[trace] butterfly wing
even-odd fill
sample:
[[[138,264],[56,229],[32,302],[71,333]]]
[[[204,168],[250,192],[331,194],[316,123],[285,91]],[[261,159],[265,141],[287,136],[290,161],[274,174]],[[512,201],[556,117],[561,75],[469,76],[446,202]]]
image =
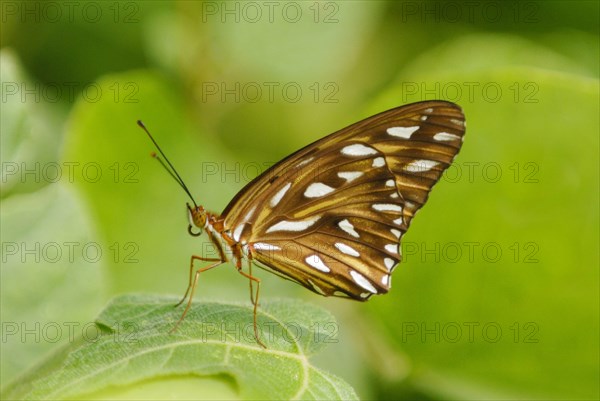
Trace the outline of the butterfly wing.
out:
[[[399,243],[415,214],[426,201],[430,190],[450,164],[460,149],[465,131],[465,118],[459,106],[445,101],[426,101],[403,106],[383,112],[347,127],[309,145],[281,161],[249,183],[230,203],[221,215],[225,228],[230,230],[234,239],[246,246],[255,262],[318,293],[364,300],[372,295],[386,293],[390,287],[390,273],[400,260]]]

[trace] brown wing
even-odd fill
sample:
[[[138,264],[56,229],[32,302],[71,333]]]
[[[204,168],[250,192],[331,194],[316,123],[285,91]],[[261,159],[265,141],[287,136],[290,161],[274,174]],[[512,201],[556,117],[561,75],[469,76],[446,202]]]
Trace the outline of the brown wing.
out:
[[[432,187],[460,150],[465,130],[464,116],[459,106],[445,101],[427,101],[399,107],[376,115],[343,129],[309,145],[281,161],[251,182],[231,201],[222,214],[226,229],[230,230],[235,240],[247,245],[252,258],[264,266],[318,293],[364,300],[373,295],[387,292],[390,287],[390,273],[400,260],[399,249],[400,238],[408,228],[413,216],[426,201]]]

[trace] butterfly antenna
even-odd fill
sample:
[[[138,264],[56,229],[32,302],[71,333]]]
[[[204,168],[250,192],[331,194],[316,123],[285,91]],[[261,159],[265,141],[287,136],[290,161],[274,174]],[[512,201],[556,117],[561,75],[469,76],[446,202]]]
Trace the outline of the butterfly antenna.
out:
[[[169,160],[164,153],[158,144],[140,119],[137,123],[146,133],[162,156],[162,158],[154,152],[150,155],[153,157],[160,162],[160,163],[165,169],[181,187],[186,193],[192,201],[195,207],[198,207],[188,188],[185,184],[183,180]]]

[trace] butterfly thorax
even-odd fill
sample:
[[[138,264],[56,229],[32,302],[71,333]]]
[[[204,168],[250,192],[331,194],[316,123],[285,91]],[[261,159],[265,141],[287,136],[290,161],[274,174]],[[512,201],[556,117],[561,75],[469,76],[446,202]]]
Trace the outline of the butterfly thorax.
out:
[[[234,238],[234,234],[229,231],[225,226],[225,220],[217,214],[207,211],[201,206],[188,206],[190,224],[189,229],[190,234],[194,236],[198,236],[205,230],[209,238],[216,248],[222,261],[227,261],[232,260],[237,268],[241,269],[241,263],[244,252],[242,245],[239,240]],[[193,225],[201,231],[195,233],[192,229]]]

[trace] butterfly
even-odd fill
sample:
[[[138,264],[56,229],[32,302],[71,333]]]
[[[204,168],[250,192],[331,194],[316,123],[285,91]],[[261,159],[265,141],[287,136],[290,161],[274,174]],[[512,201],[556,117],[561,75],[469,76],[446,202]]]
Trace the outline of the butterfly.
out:
[[[191,235],[198,236],[205,232],[218,251],[219,258],[209,258],[195,255],[191,257],[188,288],[178,305],[189,299],[179,322],[183,320],[190,307],[199,274],[232,260],[238,272],[249,280],[250,296],[254,309],[254,332],[257,343],[265,348],[259,336],[256,319],[261,280],[251,274],[253,264],[293,281],[318,294],[365,301],[374,295],[384,294],[390,289],[392,272],[401,259],[399,244],[417,211],[425,204],[432,188],[452,162],[461,148],[466,126],[464,114],[458,105],[445,101],[423,101],[394,108],[362,120],[312,143],[285,158],[252,180],[235,196],[220,214],[212,213],[197,205],[188,188],[141,121],[137,123],[144,129],[162,156],[153,154],[183,189],[192,201],[187,207],[190,221],[188,230]],[[195,270],[195,263],[208,263]],[[248,272],[243,270],[247,262]]]

